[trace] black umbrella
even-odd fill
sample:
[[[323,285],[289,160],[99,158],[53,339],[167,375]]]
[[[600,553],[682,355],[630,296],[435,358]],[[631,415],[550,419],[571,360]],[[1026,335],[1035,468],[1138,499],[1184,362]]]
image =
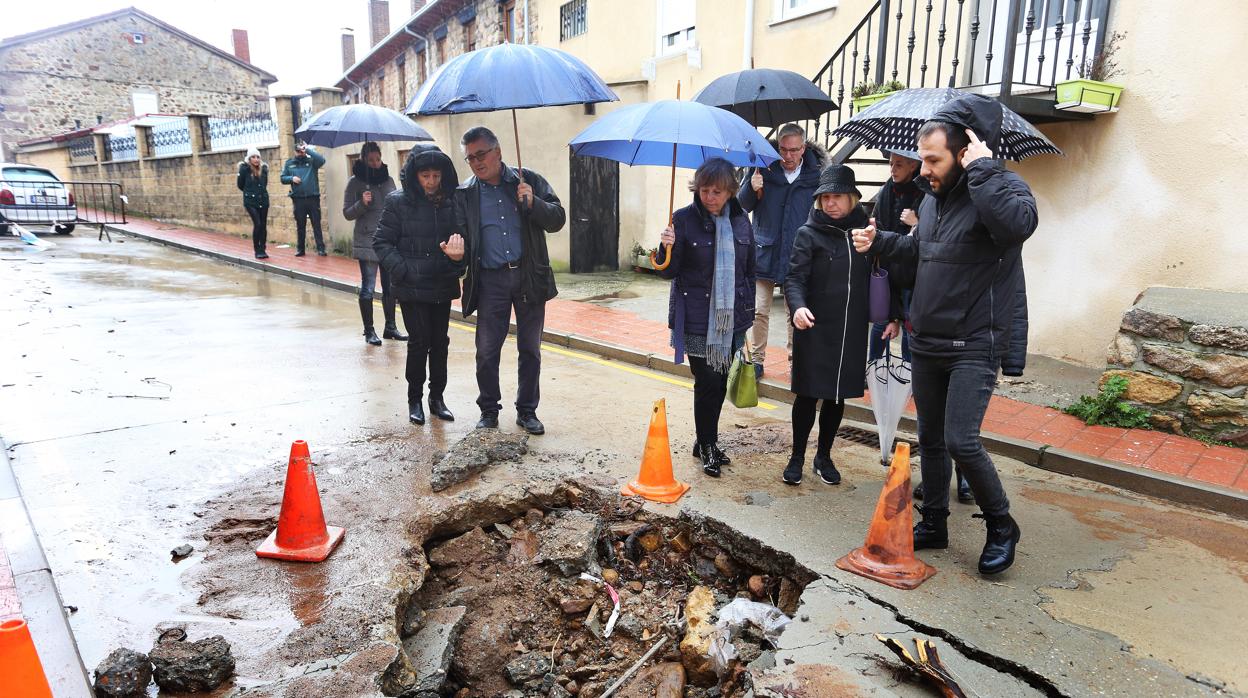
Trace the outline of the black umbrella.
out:
[[[731,111],[755,126],[777,127],[788,122],[813,119],[839,106],[806,77],[792,71],[771,69],[751,69],[725,75],[714,80],[693,97],[694,101]]]
[[[970,94],[951,88],[919,88],[901,91],[866,108],[834,130],[834,135],[852,139],[866,147],[892,151],[915,151],[918,131],[946,102]],[[1000,146],[993,156],[1016,161],[1035,155],[1047,153],[1061,155],[1061,151],[1031,124],[1016,113],[1002,105],[1002,120]]]

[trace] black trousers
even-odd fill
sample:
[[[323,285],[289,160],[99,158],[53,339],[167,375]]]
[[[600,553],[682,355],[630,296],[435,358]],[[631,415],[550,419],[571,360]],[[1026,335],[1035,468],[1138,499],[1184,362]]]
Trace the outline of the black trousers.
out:
[[[539,383],[541,360],[540,344],[544,323],[545,301],[527,302],[522,299],[522,273],[520,269],[505,268],[497,270],[481,270],[478,282],[477,330],[475,335],[476,357],[476,375],[479,392],[477,403],[482,412],[498,412],[501,408],[501,390],[499,382],[499,370],[502,346],[508,334],[510,317],[514,308],[517,328],[518,370],[518,387],[515,405],[518,414],[535,413],[540,399]]]
[[[932,357],[914,354],[912,366],[912,386],[918,421],[918,432],[925,508],[947,509],[954,461],[958,464],[980,507],[986,514],[1003,515],[1009,512],[1009,502],[994,464],[981,443],[980,428],[996,383],[997,363],[988,359]]]
[[[699,444],[715,444],[718,440],[718,424],[727,389],[728,372],[720,373],[709,367],[704,357],[687,356],[694,381],[694,412],[696,437]]]
[[[793,456],[803,458],[806,452],[807,442],[815,421],[816,407],[819,399],[812,397],[796,395],[792,407],[793,437]],[[823,399],[819,415],[819,431],[817,445],[817,455],[829,456],[834,439],[843,417],[844,401]]]
[[[259,255],[265,252],[267,240],[267,224],[268,206],[262,207],[244,206],[253,224],[252,233],[253,246],[255,254]]]
[[[413,405],[421,401],[425,381],[428,376],[430,398],[442,398],[447,382],[447,364],[449,349],[448,327],[451,303],[447,301],[442,303],[400,302],[404,322],[409,336],[406,366],[406,379],[408,383],[408,404]],[[429,370],[426,375],[426,362]]]
[[[297,252],[305,252],[306,225],[309,218],[311,220],[317,252],[325,252],[325,247],[322,233],[321,222],[320,196],[293,198],[294,215],[297,229]]]

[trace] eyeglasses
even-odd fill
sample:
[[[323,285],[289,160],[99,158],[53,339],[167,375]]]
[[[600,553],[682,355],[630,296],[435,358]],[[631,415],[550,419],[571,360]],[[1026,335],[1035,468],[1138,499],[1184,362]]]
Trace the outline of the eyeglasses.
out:
[[[782,154],[796,154],[800,153],[804,150],[805,146],[801,146],[796,148],[779,148],[779,152]]]
[[[495,150],[491,148],[466,155],[464,159],[470,163],[483,162],[488,155]]]

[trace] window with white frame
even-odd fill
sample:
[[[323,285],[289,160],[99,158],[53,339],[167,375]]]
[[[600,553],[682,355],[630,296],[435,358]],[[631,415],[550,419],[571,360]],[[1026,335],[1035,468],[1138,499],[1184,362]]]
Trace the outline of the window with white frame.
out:
[[[773,0],[773,22],[777,22],[800,17],[836,7],[839,0]]]
[[[658,18],[657,55],[664,56],[685,52],[696,44],[696,0],[658,0]]]
[[[560,42],[584,34],[587,30],[587,0],[572,0],[560,6]]]

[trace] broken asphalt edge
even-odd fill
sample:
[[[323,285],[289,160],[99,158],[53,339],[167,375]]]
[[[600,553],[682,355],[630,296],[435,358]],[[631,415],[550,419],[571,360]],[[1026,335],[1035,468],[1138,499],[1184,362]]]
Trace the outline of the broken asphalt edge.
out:
[[[1248,520],[1248,496],[1230,489],[1131,466],[1039,443],[982,431],[983,446],[991,453],[1014,459],[1032,467],[1099,483],[1178,504],[1196,507]],[[688,369],[666,357],[569,333],[543,330],[542,342],[656,371],[688,378]],[[107,225],[111,231],[249,268],[357,295],[359,286],[310,273],[289,269],[223,252],[207,250],[180,242]],[[758,383],[759,397],[791,405],[793,394],[787,386],[764,379]],[[860,399],[846,400],[845,418],[874,426],[874,416],[868,402]],[[903,415],[898,429],[914,434],[918,426],[913,417]],[[453,307],[450,313],[453,319],[472,324],[476,322],[474,317],[464,317],[460,310]],[[515,334],[514,321],[508,331]]]
[[[27,623],[46,677],[57,698],[88,698],[94,694],[66,615],[64,606],[11,466],[6,443],[0,438],[0,541],[9,561],[23,618]]]

